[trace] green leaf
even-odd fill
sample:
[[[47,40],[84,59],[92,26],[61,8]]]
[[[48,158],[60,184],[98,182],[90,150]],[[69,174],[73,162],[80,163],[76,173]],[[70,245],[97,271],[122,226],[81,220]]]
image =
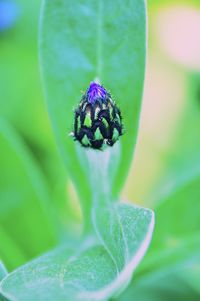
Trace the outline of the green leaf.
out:
[[[0,301],[10,301],[4,297],[0,294]]]
[[[93,220],[96,232],[99,238],[107,249],[112,257],[119,271],[127,264],[131,261],[132,255],[136,253],[138,248],[138,244],[141,244],[144,239],[144,234],[147,230],[149,224],[151,228],[150,233],[152,233],[153,228],[153,224],[151,224],[153,218],[153,214],[150,210],[139,207],[129,205],[125,203],[118,203],[106,206],[102,208],[98,207],[95,208],[93,214]]]
[[[66,187],[60,183],[66,181],[64,173],[65,169],[61,160],[59,162],[57,151],[44,101],[43,100],[42,90],[38,65],[38,45],[37,40],[38,24],[38,17],[41,1],[39,0],[30,1],[22,0],[16,0],[16,8],[19,13],[16,24],[9,30],[1,34],[0,61],[0,67],[1,96],[0,100],[1,114],[5,119],[14,124],[16,130],[18,131],[40,165],[42,170],[50,183],[51,195],[56,197],[55,206],[59,211],[64,223],[68,218],[67,214],[62,213],[67,211],[66,206]],[[65,188],[62,193],[61,187]]]
[[[167,300],[176,301],[189,301],[187,300],[195,301],[199,300],[200,295],[185,282],[181,279],[180,275],[172,272],[166,275],[161,274],[156,278],[152,277],[151,279],[149,278],[147,282],[142,282],[135,285],[130,286],[126,292],[121,296],[114,301],[128,301],[132,300],[149,301],[169,301]],[[187,273],[187,270],[182,269],[181,273]]]
[[[34,146],[41,151],[45,151],[50,147],[52,147],[52,137],[49,124],[48,116],[45,109],[39,75],[38,64],[38,58],[37,51],[38,47],[37,42],[37,26],[40,4],[40,0],[31,1],[19,0],[15,2],[19,12],[19,16],[15,26],[9,31],[4,33],[3,38],[1,35],[0,64],[1,100],[0,98],[1,113],[5,118],[14,123],[16,128],[26,137],[28,141],[34,143]]]
[[[125,301],[132,300],[133,296],[137,300],[145,301],[170,300],[199,300],[199,293],[196,289],[195,285],[191,286],[189,281],[187,281],[187,276],[191,269],[191,265],[196,266],[198,265],[200,258],[199,250],[200,240],[198,232],[197,235],[190,238],[182,242],[171,250],[166,250],[161,253],[157,251],[152,258],[148,260],[148,264],[145,265],[146,269],[145,270],[143,262],[136,274],[134,279],[127,289],[116,301]],[[146,258],[149,257],[148,253]],[[197,278],[192,280],[197,280]]]
[[[16,264],[25,257],[31,258],[55,245],[56,238],[55,225],[47,188],[41,173],[36,164],[23,143],[11,127],[4,121],[0,120],[0,134],[1,154],[0,161],[2,178],[0,176],[0,224],[2,228],[1,235],[9,237],[6,241],[8,241],[10,261],[6,252],[6,245],[0,244],[0,254],[6,253],[5,263],[10,268],[16,267]],[[15,254],[20,254],[15,248],[10,247],[15,244],[25,256],[18,257],[14,265]],[[13,239],[16,243],[12,242]]]
[[[130,294],[137,299],[139,295],[141,300],[151,300],[147,293],[151,288],[152,296],[152,300],[159,300],[159,296],[167,295],[170,300],[172,299],[170,291],[174,291],[174,287],[168,284],[172,275],[176,275],[180,281],[186,283],[181,287],[177,286],[178,292],[174,292],[174,296],[174,300],[181,300],[185,292],[185,298],[189,293],[194,296],[194,300],[199,300],[199,267],[200,257],[199,252],[200,248],[199,227],[199,219],[200,211],[199,200],[200,194],[199,190],[200,176],[199,172],[195,171],[193,175],[188,173],[187,177],[181,179],[178,186],[178,180],[176,183],[176,189],[172,189],[165,194],[156,208],[156,225],[150,249],[147,255],[136,273],[136,278],[131,285],[130,289],[120,301],[129,300]],[[166,275],[163,281],[159,282],[165,273]],[[143,283],[137,287],[137,281]],[[166,291],[166,285],[168,288],[168,294]],[[185,291],[186,286],[188,292]]]
[[[173,247],[181,241],[195,233],[199,231],[199,224],[200,206],[199,202],[200,194],[200,172],[190,177],[184,181],[177,186],[171,193],[166,195],[158,205],[156,210],[157,218],[157,226],[155,229],[154,241],[153,245],[166,248],[169,247]]]
[[[0,281],[7,275],[7,271],[3,263],[0,261]]]
[[[195,290],[198,294],[200,297],[200,289],[199,285],[200,273],[200,266],[199,261],[200,263],[200,257],[198,261],[199,262],[192,262],[188,269],[183,273],[181,275],[181,279],[186,282],[186,284],[190,286],[193,290]]]
[[[166,194],[158,205],[155,211],[156,213],[156,225],[153,238],[152,243],[147,256],[140,266],[140,273],[144,274],[147,272],[152,272],[158,268],[163,269],[171,265],[175,266],[179,262],[185,262],[185,258],[189,258],[192,260],[196,251],[200,249],[200,240],[196,239],[194,245],[191,241],[191,239],[195,234],[199,235],[199,217],[200,213],[199,198],[200,194],[199,189],[200,177],[200,173],[198,173],[180,182],[179,186],[176,187],[176,190],[172,189],[171,193]]]
[[[139,268],[136,274],[137,279],[143,278],[144,276],[151,277],[152,273],[158,274],[162,274],[166,272],[173,273],[180,269],[189,268],[190,264],[194,264],[199,262],[200,255],[199,254],[200,238],[199,237],[198,232],[190,237],[182,239],[178,244],[167,248],[161,249],[156,249],[152,243],[147,255],[142,263]]]
[[[17,239],[9,237],[8,235],[2,227],[0,225],[0,241],[4,242],[2,243],[4,244],[0,246],[0,258],[1,258],[7,263],[8,267],[13,267],[20,266],[20,265],[28,260],[28,256],[25,254],[24,249],[23,251],[15,240]]]
[[[153,229],[154,219],[152,211],[126,204],[115,204],[113,208],[110,207],[107,213],[103,210],[102,215],[106,214],[105,218],[101,223],[106,223],[104,228],[99,225],[99,220],[97,219],[96,226],[99,242],[95,237],[91,237],[84,241],[81,247],[76,245],[60,248],[24,266],[7,276],[1,283],[1,293],[11,301],[31,301],[35,300],[40,301],[44,301],[44,296],[48,301],[55,300],[62,301],[66,300],[73,301],[80,300],[82,301],[107,300],[112,296],[118,294],[126,287],[130,280],[133,272],[139,263],[145,252],[150,242]]]
[[[0,261],[0,281],[7,275],[7,271],[3,263]],[[0,301],[6,301],[6,300],[0,293]]]
[[[137,277],[143,277],[147,273],[150,275],[159,268],[161,275],[165,268],[172,265],[171,272],[172,274],[176,268],[177,263],[182,263],[184,270],[185,258],[189,258],[190,261],[194,263],[195,268],[187,271],[184,275],[185,281],[189,285],[193,284],[193,289],[197,287],[196,282],[199,283],[198,260],[194,256],[194,252],[200,249],[200,241],[197,241],[196,246],[190,243],[190,239],[196,232],[199,236],[200,222],[199,224],[200,208],[199,202],[200,194],[200,182],[199,145],[200,116],[198,92],[199,90],[199,76],[190,74],[188,77],[188,86],[181,117],[178,122],[174,135],[173,145],[162,153],[162,161],[165,160],[164,176],[160,176],[161,180],[153,192],[152,197],[153,203],[158,203],[155,209],[156,217],[156,225],[151,246],[147,255],[139,267]],[[178,248],[179,252],[175,252]]]
[[[198,74],[189,74],[191,73],[185,75],[187,80],[186,85],[186,93],[184,97],[180,115],[177,120],[177,122],[173,130],[173,137],[170,144],[165,147],[158,156],[162,156],[162,169],[155,187],[152,192],[152,195],[148,195],[148,201],[155,204],[161,201],[168,195],[175,190],[179,189],[179,187],[190,180],[190,178],[197,176],[200,171],[199,151],[200,143],[198,132],[200,131],[200,118],[199,95],[199,90],[200,80]]]
[[[104,0],[98,1],[83,1],[57,0],[45,0],[43,4],[40,33],[40,55],[45,89],[49,112],[59,147],[69,173],[75,184],[81,200],[86,220],[90,213],[91,205],[91,185],[89,181],[90,171],[88,164],[88,158],[86,150],[73,141],[69,134],[73,129],[73,110],[81,99],[81,91],[86,89],[91,81],[98,78],[103,85],[111,91],[122,112],[124,125],[126,133],[115,146],[109,149],[111,160],[113,154],[118,153],[115,157],[115,167],[112,171],[112,183],[108,177],[104,180],[109,183],[115,198],[121,189],[131,161],[136,138],[143,86],[145,65],[146,33],[145,4],[143,0],[121,1]]]
[[[167,5],[167,7],[171,6],[180,5],[182,6],[184,4],[188,6],[191,5],[193,8],[194,6],[194,5],[198,7],[199,7],[199,1],[197,0],[192,0],[189,2],[186,0],[164,0],[161,2],[158,0],[148,0],[148,6],[150,6],[150,8],[155,10],[156,9],[158,9],[164,7],[164,9]]]

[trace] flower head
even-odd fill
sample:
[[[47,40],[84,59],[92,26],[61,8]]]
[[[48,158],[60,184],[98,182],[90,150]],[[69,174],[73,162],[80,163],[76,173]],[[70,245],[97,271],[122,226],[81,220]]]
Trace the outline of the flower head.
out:
[[[75,139],[80,142],[82,146],[97,149],[102,149],[105,145],[112,146],[118,139],[122,135],[123,131],[123,127],[122,122],[121,113],[118,107],[117,107],[110,94],[104,87],[99,84],[95,82],[91,82],[89,87],[86,92],[82,97],[81,101],[75,111],[74,126],[74,130],[73,135]]]

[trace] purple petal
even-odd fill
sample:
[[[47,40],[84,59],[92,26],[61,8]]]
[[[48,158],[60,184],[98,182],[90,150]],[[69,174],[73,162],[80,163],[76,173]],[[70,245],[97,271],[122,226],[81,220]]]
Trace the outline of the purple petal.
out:
[[[95,82],[91,82],[89,87],[87,91],[88,102],[93,103],[91,104],[95,103],[96,100],[100,98],[100,99],[104,100],[107,94],[107,93],[106,89],[102,86]]]

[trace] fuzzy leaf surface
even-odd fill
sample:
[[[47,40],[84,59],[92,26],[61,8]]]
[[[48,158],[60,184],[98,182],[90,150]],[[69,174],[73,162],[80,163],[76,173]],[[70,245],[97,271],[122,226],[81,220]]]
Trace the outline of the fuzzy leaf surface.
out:
[[[152,211],[126,204],[115,204],[113,210],[115,213],[108,212],[108,215],[113,217],[107,220],[105,227],[107,233],[99,226],[97,221],[97,237],[91,237],[83,242],[81,246],[71,246],[59,248],[20,268],[9,275],[2,281],[0,292],[11,301],[32,301],[34,300],[43,301],[45,297],[49,301],[57,300],[62,301],[68,300],[72,301],[83,301],[106,300],[124,290],[131,279],[132,274],[142,258],[150,242],[154,223],[154,217]]]
[[[123,1],[119,0],[115,1],[110,0],[92,1],[51,0],[45,0],[43,4],[40,32],[40,56],[46,96],[50,116],[59,148],[68,171],[75,184],[82,202],[83,210],[87,218],[91,207],[91,190],[87,151],[76,143],[68,136],[73,129],[74,110],[81,98],[81,92],[86,90],[90,82],[97,78],[112,94],[122,111],[125,133],[115,147],[110,148],[111,154],[115,153],[115,166],[110,172],[112,176],[106,178],[113,193],[116,197],[124,182],[131,161],[136,138],[143,89],[146,45],[146,27],[145,4],[143,0]]]

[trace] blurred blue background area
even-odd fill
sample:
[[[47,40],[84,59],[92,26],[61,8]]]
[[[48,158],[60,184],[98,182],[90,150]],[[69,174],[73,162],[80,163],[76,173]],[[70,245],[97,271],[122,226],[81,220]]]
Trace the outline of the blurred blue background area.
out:
[[[9,1],[5,1],[1,0],[0,3],[0,31],[2,32],[10,28],[15,25],[15,22],[17,21],[20,11],[19,13],[19,8],[17,4],[15,2]]]

